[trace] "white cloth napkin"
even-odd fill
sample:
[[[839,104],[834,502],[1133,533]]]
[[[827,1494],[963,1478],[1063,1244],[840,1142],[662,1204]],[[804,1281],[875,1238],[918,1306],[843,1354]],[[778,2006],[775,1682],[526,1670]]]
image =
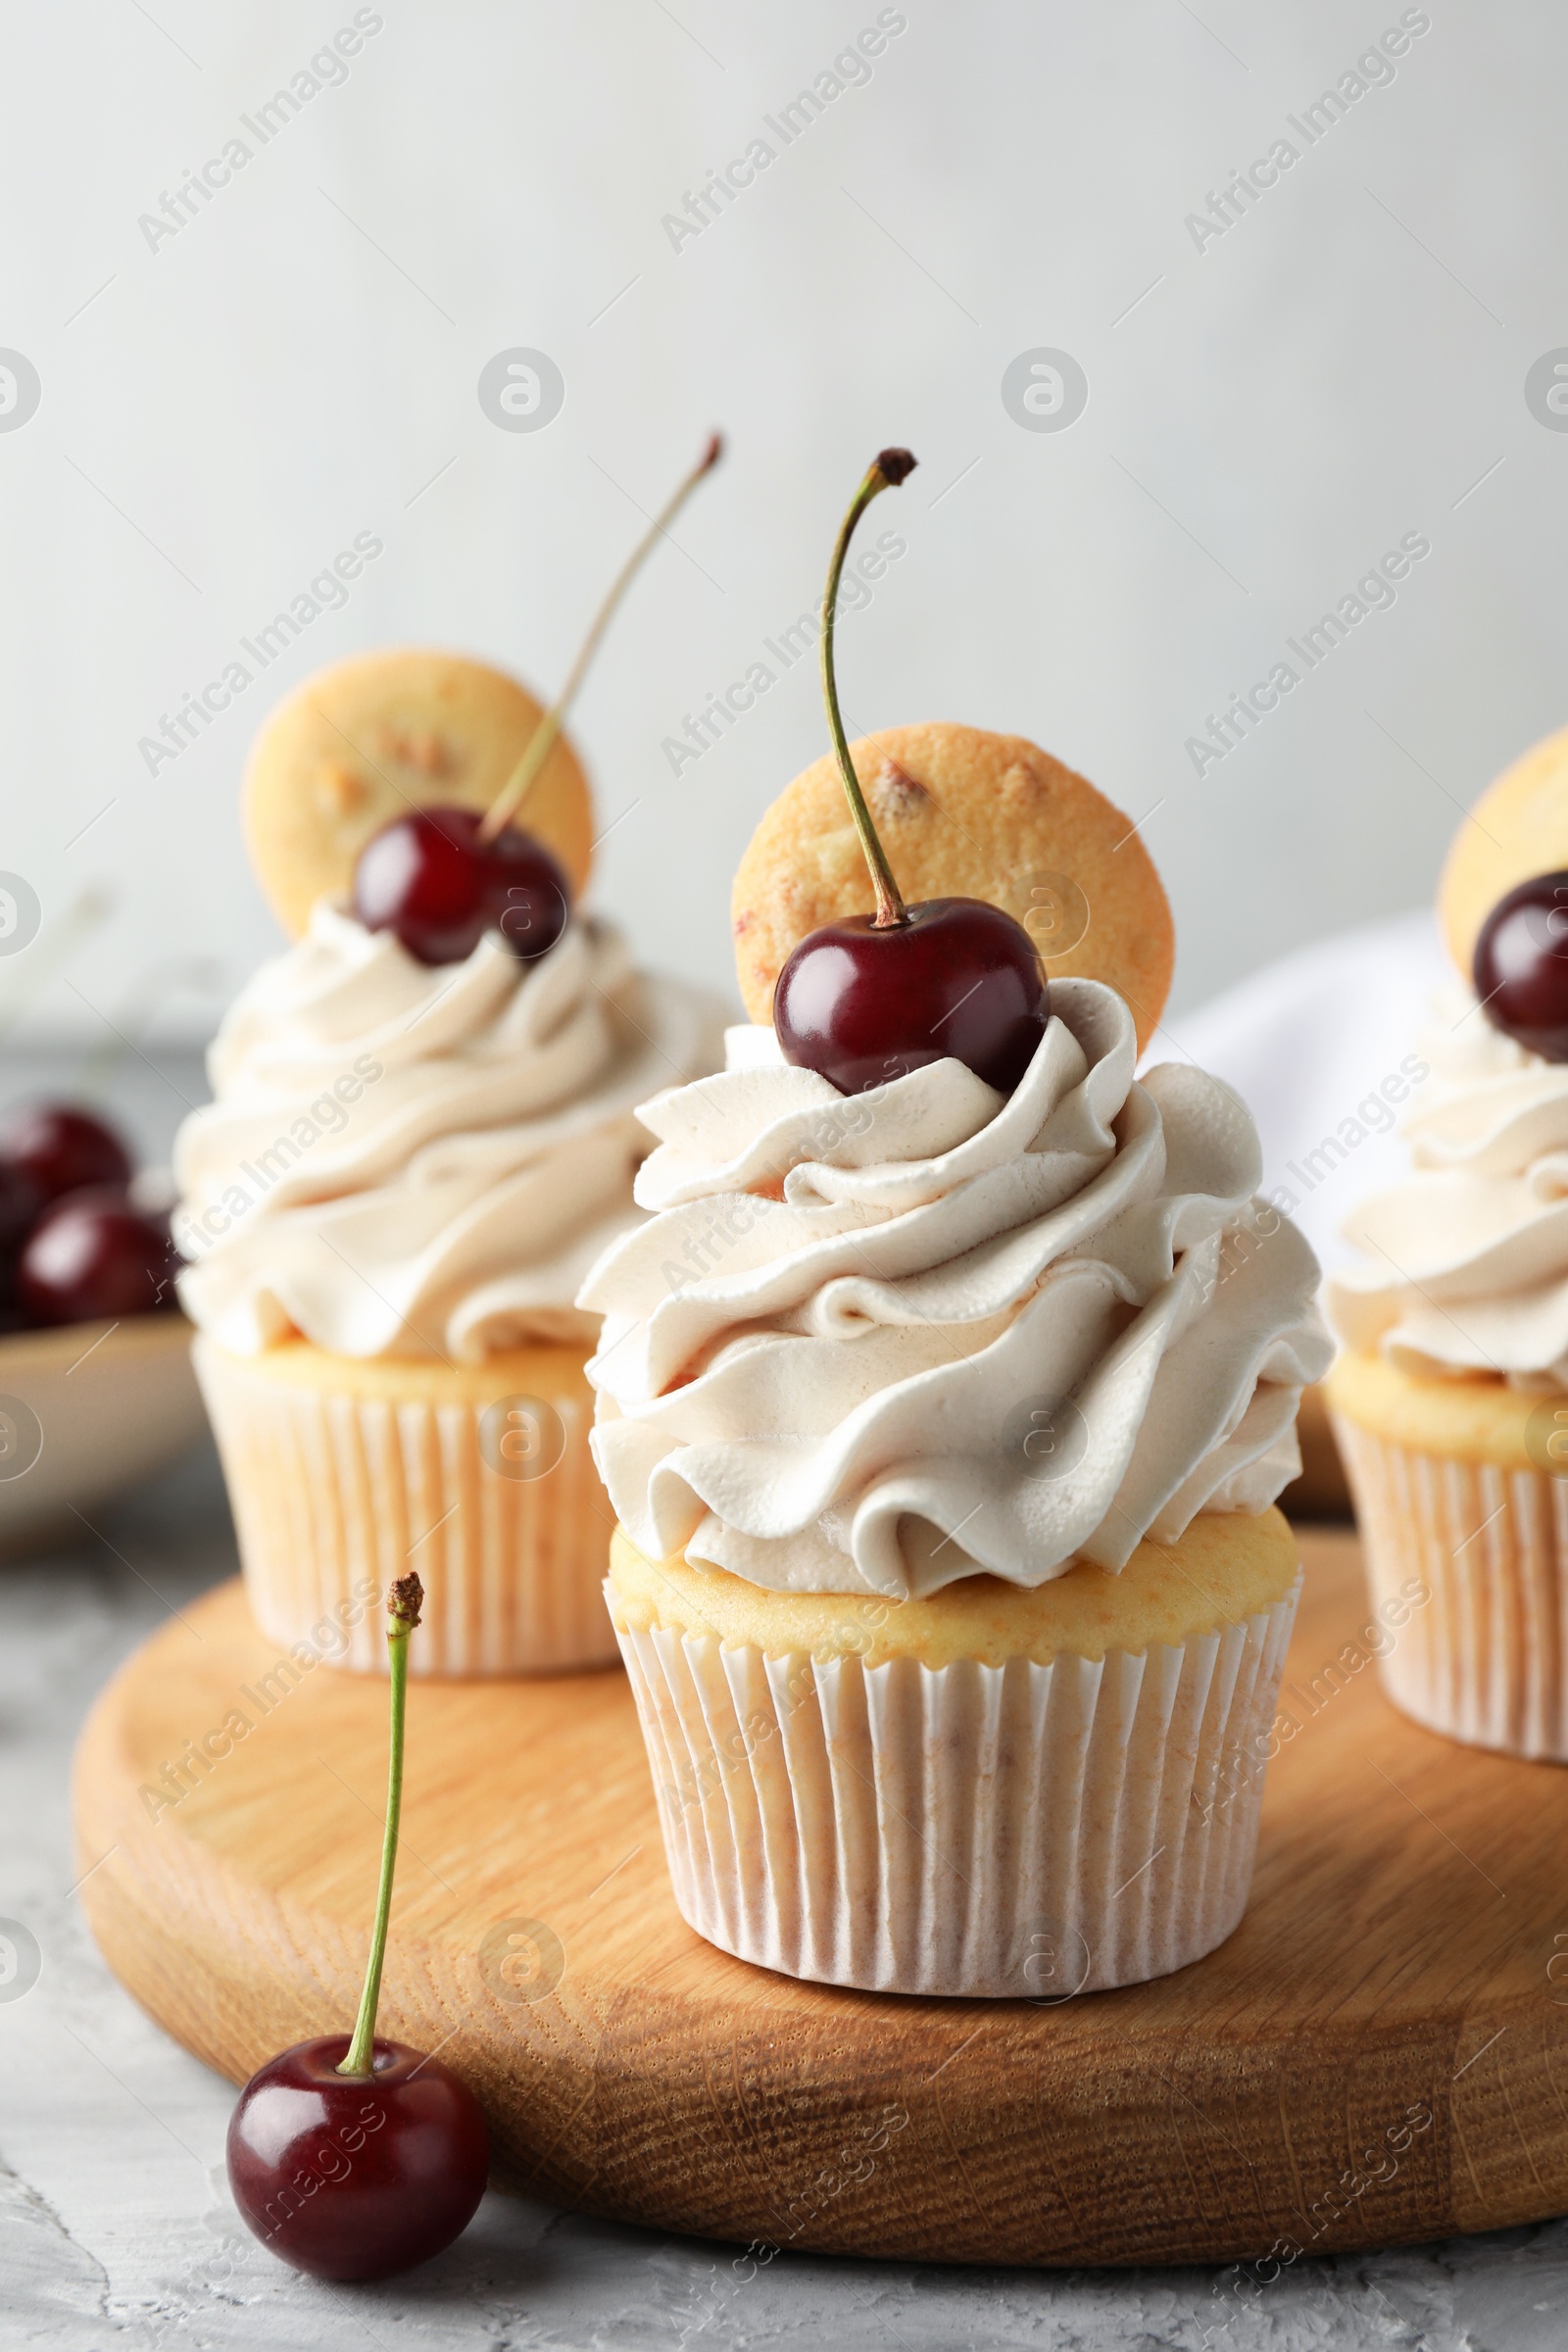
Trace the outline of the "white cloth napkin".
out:
[[[1264,1192],[1287,1188],[1295,1204],[1278,1196],[1329,1270],[1350,1257],[1338,1229],[1356,1201],[1408,1172],[1406,1151],[1380,1088],[1417,1049],[1417,1033],[1431,1023],[1433,992],[1455,977],[1431,910],[1420,910],[1344,932],[1273,962],[1197,1009],[1165,1024],[1151,1046],[1145,1062],[1189,1058],[1235,1087],[1253,1113],[1263,1147]]]

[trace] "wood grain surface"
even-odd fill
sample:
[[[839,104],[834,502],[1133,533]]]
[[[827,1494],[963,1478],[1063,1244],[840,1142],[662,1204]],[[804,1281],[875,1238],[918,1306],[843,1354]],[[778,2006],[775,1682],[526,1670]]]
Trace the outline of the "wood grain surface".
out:
[[[443,2056],[473,2084],[488,2110],[500,2183],[599,2213],[718,2238],[927,2260],[1072,2265],[1267,2257],[1254,2277],[1305,2253],[1500,2228],[1568,2209],[1568,1772],[1461,1749],[1404,1721],[1378,1689],[1353,1539],[1305,1533],[1306,1592],[1281,1704],[1293,1729],[1270,1770],[1253,1900],[1240,1931],[1216,1954],[1167,1980],[1046,2006],[876,1996],[797,1984],[717,1953],[686,1928],[671,1903],[641,1738],[622,1675],[412,1689],[404,1836],[381,2014],[382,2030]],[[83,1902],[110,1966],[171,2034],[236,2082],[280,2046],[351,2024],[368,1936],[385,1770],[385,1686],[318,1667],[290,1687],[233,1585],[218,1590],[146,1644],[102,1695],[79,1744],[75,1797]],[[170,1803],[142,1793],[238,1709],[254,1724]]]

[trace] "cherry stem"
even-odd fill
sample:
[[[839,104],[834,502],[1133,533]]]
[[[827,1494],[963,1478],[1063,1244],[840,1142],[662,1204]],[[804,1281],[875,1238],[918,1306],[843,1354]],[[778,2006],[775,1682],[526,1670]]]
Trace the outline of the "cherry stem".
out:
[[[897,927],[907,920],[904,902],[854,769],[839,706],[834,662],[834,634],[838,589],[849,545],[861,514],[881,490],[902,484],[918,463],[909,451],[891,447],[880,452],[865,475],[844,518],[832,554],[827,577],[820,641],[820,662],[823,692],[834,748],[853,817],[869,869],[876,900],[873,928]]]
[[[399,1837],[404,1758],[408,1639],[417,1624],[424,1594],[418,1576],[412,1574],[395,1581],[388,1593],[389,1622],[387,1632],[390,1679],[390,1733],[388,1793],[378,1889],[369,1957],[358,2017],[349,2049],[336,2071],[345,2076],[368,2078],[372,2074],[373,2044]]]
[[[662,537],[695,488],[718,462],[724,448],[721,434],[711,434],[696,466],[691,469],[628,557],[600,606],[559,698],[534,730],[513,773],[485,816],[476,837],[483,846],[491,843],[520,807],[555,745],[599,644],[622,597],[657,541]]]

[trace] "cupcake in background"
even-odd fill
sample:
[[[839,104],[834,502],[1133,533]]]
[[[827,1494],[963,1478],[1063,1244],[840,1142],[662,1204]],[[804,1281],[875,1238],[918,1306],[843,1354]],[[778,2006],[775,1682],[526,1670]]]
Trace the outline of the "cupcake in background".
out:
[[[296,943],[241,992],[209,1055],[215,1102],[187,1119],[176,1146],[183,1304],[199,1328],[194,1356],[225,1467],[251,1606],[267,1634],[286,1644],[353,1628],[348,1663],[384,1671],[386,1654],[363,1601],[414,1567],[427,1592],[420,1672],[485,1676],[593,1666],[616,1655],[601,1589],[612,1518],[587,1447],[591,1400],[583,1369],[598,1324],[573,1302],[587,1264],[636,1218],[631,1180],[650,1144],[633,1111],[649,1091],[714,1066],[721,1009],[708,994],[637,972],[614,929],[577,911],[595,834],[588,787],[562,725],[596,645],[636,569],[721,451],[716,435],[613,581],[557,705],[547,713],[512,678],[472,661],[417,650],[361,657],[320,673],[288,697],[257,741],[246,779],[246,834],[261,883]]]
[[[1408,1180],[1367,1200],[1345,1229],[1363,1256],[1329,1283],[1330,1315],[1345,1345],[1327,1386],[1337,1434],[1351,1482],[1375,1601],[1415,1580],[1427,1596],[1380,1667],[1392,1698],[1420,1723],[1458,1740],[1521,1756],[1568,1761],[1568,731],[1538,746],[1494,785],[1455,839],[1440,890],[1440,917],[1456,967],[1472,985],[1446,991],[1418,1049],[1431,1071],[1403,1124],[1412,1165]]]
[[[697,1932],[739,1957],[803,1978],[892,1991],[1043,1999],[1148,1979],[1197,1960],[1237,1927],[1250,1889],[1267,1740],[1300,1581],[1295,1541],[1272,1501],[1299,1465],[1292,1429],[1300,1390],[1327,1362],[1312,1251],[1262,1200],[1256,1132],[1231,1090],[1188,1066],[1133,1076],[1170,982],[1172,924],[1160,881],[1128,821],[1081,778],[1021,738],[934,724],[844,744],[832,682],[833,590],[854,519],[913,462],[889,451],[874,466],[841,534],[824,607],[829,715],[839,755],[799,776],[764,817],[736,878],[733,929],[750,1026],[729,1032],[725,1071],[657,1097],[641,1113],[661,1142],[636,1181],[652,1219],[611,1248],[580,1295],[606,1321],[589,1376],[599,1395],[594,1449],[618,1517],[608,1589],[649,1751],[676,1902]],[[864,848],[884,920],[868,917]]]
[[[266,1632],[287,1644],[412,1563],[427,1589],[425,1673],[491,1674],[604,1664],[616,1654],[601,1592],[612,1517],[587,1449],[592,1399],[582,1370],[598,1325],[572,1303],[593,1256],[633,1221],[632,1177],[650,1143],[632,1111],[650,1090],[718,1059],[719,1006],[696,991],[636,972],[615,931],[574,916],[546,956],[525,964],[491,931],[460,965],[429,967],[327,899],[300,942],[255,976],[229,1012],[209,1054],[215,1102],[186,1120],[176,1147],[182,1304],[199,1329],[195,1360],[227,1473],[252,1609]],[[350,1662],[379,1669],[385,1659],[373,1613],[359,1612]]]

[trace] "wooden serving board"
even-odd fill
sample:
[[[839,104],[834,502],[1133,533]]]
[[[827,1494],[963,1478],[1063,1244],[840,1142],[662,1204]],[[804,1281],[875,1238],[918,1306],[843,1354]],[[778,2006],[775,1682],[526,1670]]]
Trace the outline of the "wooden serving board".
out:
[[[1301,1726],[1271,1767],[1252,1905],[1236,1936],[1209,1958],[1164,1981],[1047,2006],[878,1996],[798,1984],[734,1960],[700,1941],[674,1911],[633,1703],[622,1675],[412,1688],[404,1836],[381,2014],[383,2031],[447,2058],[485,2102],[501,2184],[611,2216],[713,2237],[922,2260],[1077,2265],[1209,2260],[1417,2240],[1521,2223],[1568,2209],[1568,1771],[1468,1751],[1414,1728],[1388,1704],[1354,1638],[1366,1619],[1352,1538],[1306,1535],[1307,1588],[1283,1699]],[[352,2023],[368,1939],[385,1779],[385,1685],[318,1668],[260,1713],[276,1651],[253,1629],[237,1583],[212,1593],[134,1655],[98,1702],[77,1754],[76,1809],[84,1903],[110,1966],[184,2046],[237,2082],[282,2045]],[[155,1821],[141,1789],[238,1707],[256,1726]]]

